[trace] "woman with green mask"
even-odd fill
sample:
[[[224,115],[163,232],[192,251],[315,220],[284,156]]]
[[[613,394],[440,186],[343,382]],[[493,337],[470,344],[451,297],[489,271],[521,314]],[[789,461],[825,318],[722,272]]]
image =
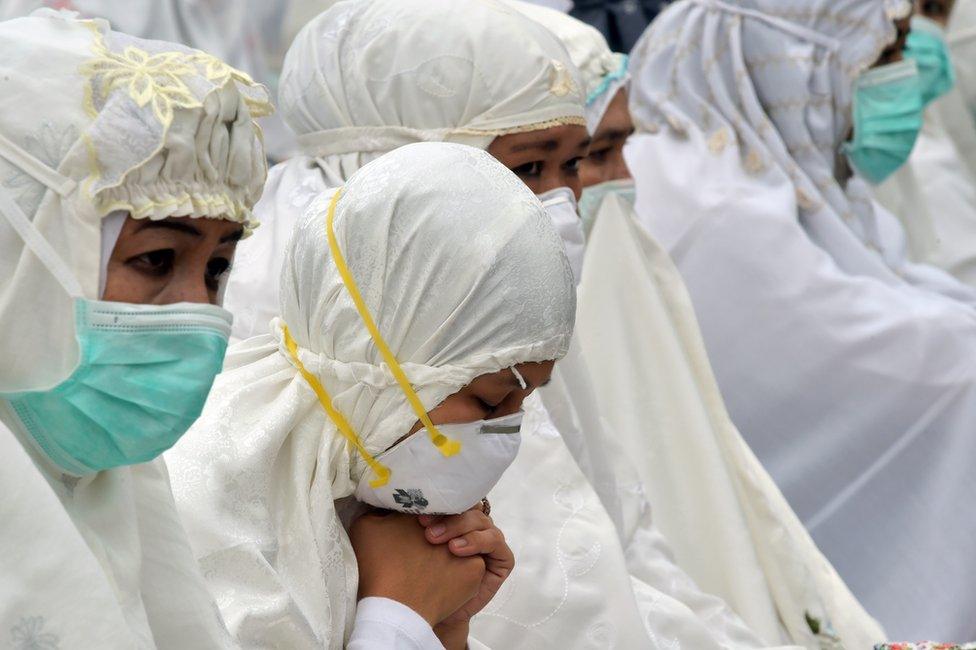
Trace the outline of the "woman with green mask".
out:
[[[905,55],[916,60],[920,71],[924,100],[928,100],[923,127],[909,161],[876,189],[876,196],[881,203],[899,217],[908,236],[909,251],[913,259],[940,267],[971,286],[976,286],[976,125],[967,106],[964,88],[957,80],[956,67],[960,68],[960,79],[964,76],[970,54],[960,51],[951,55],[945,25],[950,16],[957,29],[966,23],[965,4],[959,5],[960,12],[953,10],[954,3],[946,0],[929,0],[917,4],[906,46]],[[976,27],[976,21],[969,17],[970,23]]]
[[[141,40],[110,30],[106,23],[49,12],[0,24],[0,314],[0,458],[0,519],[0,638],[18,648],[217,648],[231,645],[179,524],[161,454],[175,443],[199,414],[224,355],[232,316],[219,306],[220,292],[237,242],[256,225],[250,212],[266,175],[263,148],[253,118],[271,111],[265,91],[242,73],[201,52],[165,42]]]
[[[921,122],[922,92],[916,62],[901,60],[912,4],[894,0],[685,0],[666,9],[633,52],[631,108],[638,131],[626,158],[637,183],[637,215],[674,258],[691,295],[711,362],[733,420],[822,549],[861,602],[895,638],[969,639],[975,636],[971,541],[976,533],[976,520],[962,515],[976,497],[970,461],[976,449],[971,427],[976,414],[976,297],[970,289],[937,269],[906,261],[903,234],[896,218],[874,204],[865,176],[880,180],[908,156]]]

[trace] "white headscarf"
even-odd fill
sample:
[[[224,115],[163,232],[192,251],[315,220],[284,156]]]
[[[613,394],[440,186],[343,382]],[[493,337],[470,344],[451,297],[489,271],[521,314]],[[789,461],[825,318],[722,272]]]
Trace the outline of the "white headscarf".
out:
[[[904,261],[904,234],[893,216],[873,204],[863,182],[855,178],[844,189],[834,178],[834,159],[848,132],[853,79],[896,37],[892,17],[903,15],[909,4],[869,0],[740,0],[733,2],[686,0],[666,8],[634,52],[632,112],[641,131],[624,150],[637,183],[637,215],[675,259],[692,297],[714,370],[734,421],[834,566],[866,607],[896,637],[972,638],[973,593],[963,576],[974,570],[968,548],[976,531],[973,521],[953,514],[973,500],[976,488],[967,458],[976,451],[969,424],[976,415],[976,374],[968,360],[976,353],[976,321],[972,291],[936,269]],[[893,584],[912,584],[912,589],[890,589]]]
[[[539,129],[561,124],[584,124],[582,85],[566,51],[551,33],[498,0],[350,0],[338,3],[305,26],[288,52],[278,90],[284,119],[298,135],[306,153],[275,167],[269,177],[265,199],[255,208],[268,227],[259,237],[240,245],[224,305],[235,314],[234,337],[241,338],[264,333],[277,310],[277,273],[284,249],[298,216],[313,196],[338,185],[367,162],[403,144],[428,140],[459,142],[485,149],[497,135]]]
[[[252,116],[270,111],[265,92],[240,73],[206,54],[168,43],[136,39],[110,30],[103,21],[77,21],[69,15],[47,11],[0,25],[0,191],[10,197],[67,267],[64,271],[85,298],[97,299],[103,257],[100,227],[103,218],[125,212],[136,218],[161,219],[171,216],[219,218],[253,225],[250,209],[259,194],[265,170],[263,150]],[[80,477],[63,475],[40,453],[7,403],[0,399],[0,455],[6,461],[0,475],[4,526],[0,539],[0,631],[17,646],[36,647],[222,647],[227,641],[175,513],[163,460]],[[77,365],[72,299],[5,218],[0,218],[0,391],[42,389],[62,382]]]
[[[628,57],[624,54],[612,52],[603,35],[591,25],[557,10],[517,0],[506,0],[513,6],[533,20],[541,24],[558,37],[568,51],[574,65],[579,69],[585,91],[587,128],[591,135],[595,133],[611,101],[621,89],[625,88],[629,82]]]
[[[286,353],[281,330],[286,323],[298,344],[303,365],[320,379],[371,453],[382,452],[409,429],[416,417],[365,328],[333,261],[326,240],[325,213],[332,197],[330,192],[310,204],[291,241],[282,276],[281,316],[271,333],[232,347],[200,420],[170,454],[177,500],[194,544],[230,628],[242,643],[291,647],[341,647],[355,611],[357,574],[354,555],[334,509],[334,500],[350,496],[367,466],[339,433]],[[562,247],[540,203],[517,178],[484,152],[458,145],[424,143],[401,148],[364,167],[345,184],[334,215],[337,242],[378,327],[428,410],[478,376],[526,362],[556,359],[565,353],[573,328],[576,292]]]

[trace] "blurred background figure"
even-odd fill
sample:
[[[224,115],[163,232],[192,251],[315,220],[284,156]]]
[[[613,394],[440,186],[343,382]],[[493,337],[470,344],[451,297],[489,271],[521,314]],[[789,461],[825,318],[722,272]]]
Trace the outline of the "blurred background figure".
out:
[[[976,50],[952,54],[946,28],[947,23],[951,20],[955,30],[964,33],[976,29],[976,13],[966,13],[966,5],[960,4],[958,14],[951,0],[917,0],[904,55],[915,62],[919,69],[923,99],[926,105],[922,127],[908,162],[874,190],[876,198],[899,218],[907,236],[908,253],[913,260],[938,266],[970,285],[976,285],[976,124],[968,106],[961,79],[971,62],[967,57],[976,57]]]
[[[645,29],[667,3],[669,0],[576,0],[571,14],[599,29],[606,38],[612,51],[626,53],[631,50]]]

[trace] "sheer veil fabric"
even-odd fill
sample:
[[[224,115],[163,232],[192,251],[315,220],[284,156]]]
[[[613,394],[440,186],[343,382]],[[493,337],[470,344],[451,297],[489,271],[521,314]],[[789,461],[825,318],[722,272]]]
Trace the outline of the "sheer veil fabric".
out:
[[[667,8],[634,51],[631,109],[640,130],[626,154],[636,178],[638,217],[675,260],[691,295],[707,349],[732,418],[825,554],[869,612],[878,617],[893,637],[972,638],[974,600],[965,575],[972,573],[970,549],[976,523],[957,514],[973,498],[976,485],[966,461],[976,450],[967,424],[976,414],[976,375],[967,360],[976,352],[976,316],[973,291],[939,270],[907,261],[905,235],[896,218],[873,203],[864,182],[855,177],[843,186],[834,176],[836,153],[849,132],[852,82],[896,36],[891,18],[906,15],[909,3],[856,0],[837,2],[742,0],[735,2],[691,0]]]
[[[281,311],[271,333],[233,345],[201,418],[170,454],[177,502],[195,550],[231,632],[242,645],[341,648],[348,637],[356,607],[357,575],[354,553],[336,511],[335,500],[350,496],[367,466],[337,430],[285,351],[282,330],[286,323],[298,345],[301,363],[321,381],[372,455],[383,451],[408,430],[417,418],[361,322],[332,258],[326,240],[325,213],[333,193],[325,193],[308,207],[287,250],[282,277]],[[428,410],[475,378],[521,363],[557,359],[565,354],[574,325],[575,295],[570,269],[559,240],[538,200],[514,175],[483,151],[454,144],[422,143],[404,147],[363,167],[346,182],[335,211],[336,241],[381,332]]]
[[[175,215],[233,220],[253,227],[251,208],[260,192],[265,172],[263,149],[252,117],[270,111],[265,91],[242,74],[203,52],[160,41],[146,41],[112,31],[104,21],[78,21],[69,14],[46,10],[34,16],[0,23],[0,116],[0,188],[7,211],[20,211],[61,260],[84,298],[98,299],[102,262],[101,221],[122,210],[138,219],[161,219]],[[163,460],[81,476],[65,474],[46,458],[5,400],[0,400],[1,515],[0,553],[0,636],[15,647],[218,648],[231,646],[188,544],[176,513]],[[39,389],[61,383],[79,362],[71,297],[11,225],[10,219],[0,217],[0,392]],[[141,93],[134,95],[139,62],[149,59],[172,66],[164,84],[157,69],[146,69]]]

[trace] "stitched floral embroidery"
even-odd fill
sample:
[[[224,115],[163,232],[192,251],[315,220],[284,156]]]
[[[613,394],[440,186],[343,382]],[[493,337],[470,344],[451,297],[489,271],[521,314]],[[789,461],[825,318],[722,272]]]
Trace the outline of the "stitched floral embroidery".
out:
[[[200,51],[171,50],[153,53],[131,45],[126,46],[119,52],[112,51],[107,45],[103,34],[93,26],[95,58],[81,65],[80,72],[91,78],[88,101],[89,112],[93,115],[97,113],[96,106],[104,103],[115,90],[124,89],[139,108],[151,106],[154,116],[166,127],[172,122],[174,108],[195,108],[201,106],[201,102],[187,83],[187,79],[202,76],[218,88],[233,79],[245,90],[258,86],[247,74],[233,68],[217,58]],[[268,115],[273,111],[269,102],[244,92],[244,97],[253,118]]]
[[[395,489],[393,495],[394,501],[405,509],[420,511],[425,509],[429,504],[421,490],[417,489]]]
[[[180,52],[170,51],[152,55],[145,51],[129,45],[120,53],[109,52],[102,39],[96,39],[96,50],[99,56],[82,65],[81,72],[92,77],[100,101],[104,102],[111,93],[120,88],[125,88],[134,102],[141,108],[150,103],[156,117],[165,126],[172,122],[174,107],[189,108],[199,107],[202,103],[193,96],[182,77],[198,73],[190,58]]]
[[[43,630],[46,622],[43,616],[22,617],[19,622],[11,628],[11,636],[15,650],[58,650],[60,646],[60,638],[55,634]]]
[[[550,92],[557,97],[563,97],[578,90],[577,85],[571,73],[561,61],[556,60],[552,60],[552,68],[550,74]]]

